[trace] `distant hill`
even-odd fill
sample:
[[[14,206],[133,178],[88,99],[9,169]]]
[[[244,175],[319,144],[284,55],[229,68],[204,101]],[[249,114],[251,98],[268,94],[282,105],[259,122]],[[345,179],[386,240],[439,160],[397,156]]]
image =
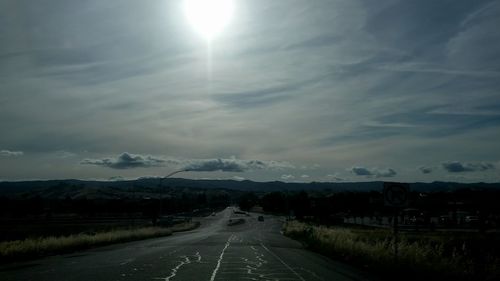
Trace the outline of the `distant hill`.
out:
[[[39,196],[45,198],[106,198],[110,199],[115,198],[151,196],[158,194],[159,178],[143,178],[134,180],[114,181],[101,181],[79,180],[70,179],[64,180],[0,182],[0,196],[11,197],[30,197]],[[220,189],[240,191],[268,192],[275,191],[326,191],[330,193],[349,191],[357,192],[382,191],[383,181],[365,182],[350,182],[340,183],[322,182],[300,183],[287,183],[279,181],[267,182],[258,182],[247,180],[242,181],[228,180],[197,180],[177,178],[171,178],[163,180],[162,187],[173,189]],[[473,189],[500,189],[500,183],[473,183],[469,184],[449,182],[442,182],[418,183],[410,183],[411,190],[423,192],[449,191],[466,188]]]

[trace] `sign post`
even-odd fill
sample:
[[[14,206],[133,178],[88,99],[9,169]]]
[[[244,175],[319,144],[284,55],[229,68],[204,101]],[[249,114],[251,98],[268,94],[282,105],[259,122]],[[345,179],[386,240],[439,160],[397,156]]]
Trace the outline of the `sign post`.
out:
[[[393,225],[394,247],[394,259],[397,264],[398,252],[398,217],[400,208],[408,206],[409,188],[409,184],[405,183],[389,182],[384,182],[384,187],[383,192],[384,202],[385,206],[394,207]]]

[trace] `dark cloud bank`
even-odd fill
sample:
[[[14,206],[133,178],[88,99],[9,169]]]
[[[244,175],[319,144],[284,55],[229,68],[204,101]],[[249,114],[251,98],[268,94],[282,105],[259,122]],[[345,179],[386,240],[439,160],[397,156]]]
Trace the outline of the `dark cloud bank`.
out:
[[[185,159],[165,158],[148,155],[129,154],[127,151],[115,158],[91,159],[85,159],[79,163],[85,165],[93,165],[102,166],[115,169],[121,169],[144,168],[153,167],[174,166],[183,171],[214,172],[214,171],[235,172],[241,172],[249,170],[254,170],[271,169],[278,170],[295,167],[286,162],[274,161],[248,160],[243,160],[234,158],[224,159]]]
[[[425,174],[429,174],[432,173],[433,170],[431,169],[433,168],[422,166],[417,169],[419,169],[421,173]]]
[[[442,167],[447,171],[451,173],[470,172],[483,171],[495,169],[495,165],[491,163],[484,162],[476,163],[464,163],[457,161],[452,161],[448,162],[442,163]]]
[[[371,169],[363,167],[353,167],[352,166],[351,171],[354,175],[360,176],[375,177],[393,177],[397,174],[395,170],[391,168],[381,170],[377,169]]]
[[[85,159],[79,163],[86,165],[92,165],[103,166],[115,169],[122,169],[155,167],[164,166],[166,161],[162,159],[156,158],[152,156],[145,156],[132,154],[125,152],[115,158],[93,159]]]

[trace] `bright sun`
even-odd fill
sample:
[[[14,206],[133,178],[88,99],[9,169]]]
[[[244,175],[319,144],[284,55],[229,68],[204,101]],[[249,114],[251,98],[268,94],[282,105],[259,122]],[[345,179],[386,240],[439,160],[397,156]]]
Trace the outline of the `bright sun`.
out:
[[[198,32],[208,40],[210,40],[221,32],[230,20],[234,9],[232,0],[184,0],[184,11],[188,20],[193,27]]]

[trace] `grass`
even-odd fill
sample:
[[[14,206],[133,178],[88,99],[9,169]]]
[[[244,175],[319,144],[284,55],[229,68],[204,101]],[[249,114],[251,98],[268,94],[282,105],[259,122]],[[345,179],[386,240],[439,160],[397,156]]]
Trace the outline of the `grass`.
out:
[[[191,230],[198,227],[199,223],[190,222],[178,224],[168,228],[160,227],[147,227],[132,229],[126,229],[103,232],[92,234],[76,234],[67,236],[31,238],[20,240],[0,242],[0,262],[7,262],[32,259],[49,255],[67,253],[90,248],[106,245],[125,242],[145,239],[170,235],[174,232]]]
[[[405,276],[405,280],[413,278],[417,279],[444,280],[499,280],[500,274],[500,255],[497,251],[500,247],[500,242],[497,236],[493,238],[482,236],[478,234],[465,234],[453,235],[448,233],[442,234],[421,233],[415,234],[401,233],[398,243],[398,258],[394,259],[394,242],[391,231],[376,229],[355,229],[340,227],[333,227],[315,226],[291,220],[284,225],[284,234],[291,237],[302,241],[310,248],[331,257],[360,265],[382,274],[387,278]]]

